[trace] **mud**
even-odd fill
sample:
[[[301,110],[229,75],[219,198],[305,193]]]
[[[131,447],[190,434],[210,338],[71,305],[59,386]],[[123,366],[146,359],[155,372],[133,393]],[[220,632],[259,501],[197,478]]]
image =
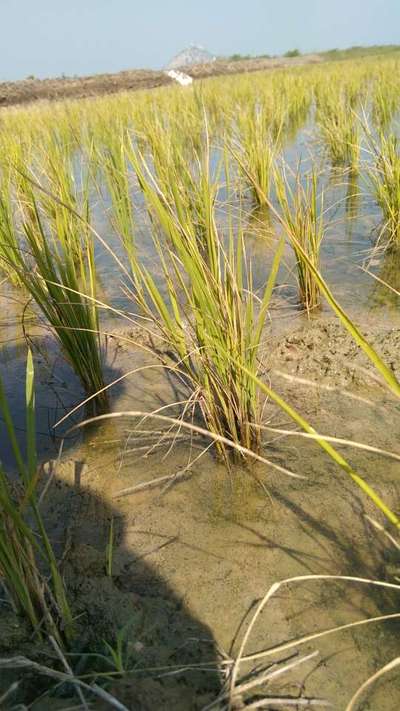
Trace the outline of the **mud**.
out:
[[[265,451],[271,460],[306,478],[292,479],[265,465],[234,469],[229,476],[208,452],[192,465],[189,477],[168,487],[151,488],[131,495],[120,493],[138,484],[181,471],[200,453],[187,442],[177,443],[167,458],[167,447],[146,452],[147,435],[134,433],[132,420],[121,420],[95,430],[58,466],[46,500],[46,518],[59,555],[79,626],[79,674],[94,668],[87,650],[105,652],[103,640],[113,643],[124,628],[127,632],[126,663],[133,673],[107,687],[130,709],[201,709],[216,696],[221,685],[217,670],[222,652],[234,655],[253,606],[275,581],[297,575],[347,575],[394,581],[399,573],[399,559],[386,539],[371,526],[366,515],[383,522],[373,505],[342,472],[311,441],[266,434]],[[367,379],[368,363],[333,318],[302,327],[276,344],[271,360],[273,384],[320,431],[394,450],[400,425],[399,405],[372,379]],[[355,583],[309,581],[281,588],[258,621],[246,652],[254,652],[321,629],[398,610],[398,596]],[[283,678],[264,693],[328,698],[336,709],[343,709],[356,688],[381,666],[398,654],[398,624],[392,621],[337,634],[299,649],[320,653],[303,671]],[[399,462],[365,452],[343,448],[343,454],[394,510],[399,510]],[[114,406],[126,410],[129,402],[147,411],[172,400],[170,387],[159,370],[136,372]],[[39,656],[20,622],[1,607],[1,654],[22,653]],[[398,707],[400,688],[393,674],[375,687],[363,709],[393,711]],[[369,330],[382,355],[399,371],[399,330]],[[34,710],[71,706],[71,692],[65,700],[56,695],[36,702]],[[112,575],[106,575],[106,551],[112,518],[115,529]],[[268,404],[265,417],[272,426],[289,426],[283,414]],[[135,353],[120,349],[120,368],[134,367]],[[31,700],[39,682],[28,675],[22,689]],[[44,467],[43,485],[52,468]],[[206,670],[188,668],[203,663]],[[301,381],[314,380],[314,388]],[[94,708],[107,708],[97,701]]]
[[[317,321],[300,328],[283,339],[280,338],[271,355],[270,365],[300,377],[310,378],[316,383],[346,388],[350,387],[360,389],[380,381],[375,367],[343,326],[334,320]],[[400,328],[392,328],[382,331],[376,324],[374,328],[361,329],[364,336],[393,372],[396,377],[400,380]]]

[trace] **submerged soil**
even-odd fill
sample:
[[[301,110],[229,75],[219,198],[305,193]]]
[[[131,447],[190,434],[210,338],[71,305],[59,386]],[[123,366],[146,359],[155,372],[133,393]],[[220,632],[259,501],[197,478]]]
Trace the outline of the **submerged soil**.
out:
[[[272,351],[269,365],[279,367],[296,376],[310,377],[318,386],[327,385],[356,388],[364,388],[374,382],[381,382],[376,369],[348,332],[336,321],[325,319],[307,325],[282,339],[279,339],[277,345]],[[397,379],[400,380],[400,328],[396,327],[384,330],[376,326],[362,331],[363,335],[393,372]]]
[[[178,440],[167,458],[167,446],[148,449],[159,438],[149,422],[126,420],[114,420],[87,435],[84,445],[77,445],[56,468],[46,500],[46,517],[61,559],[64,575],[78,619],[80,643],[78,673],[83,673],[95,663],[84,653],[95,648],[104,650],[101,640],[113,642],[123,628],[127,634],[126,666],[134,673],[107,686],[129,709],[202,709],[215,698],[220,687],[221,652],[234,656],[251,610],[275,581],[298,575],[347,575],[393,581],[399,576],[400,561],[386,538],[373,527],[366,515],[384,523],[375,508],[353,483],[312,441],[265,432],[265,456],[304,478],[290,478],[270,466],[234,467],[229,475],[208,453],[193,463],[189,475],[165,486],[149,487],[131,494],[131,487],[186,470],[190,456],[194,460],[205,442]],[[273,386],[321,432],[394,450],[400,426],[399,403],[375,380],[364,356],[334,319],[327,319],[310,323],[278,341],[268,363]],[[281,588],[258,620],[245,652],[252,653],[313,632],[364,618],[398,611],[398,596],[367,585],[332,580],[298,582]],[[290,676],[282,676],[264,694],[328,698],[336,709],[342,709],[360,684],[386,662],[398,655],[398,623],[391,621],[340,633],[298,648],[300,652],[319,650],[319,656]],[[347,459],[394,510],[399,508],[399,461],[363,451],[340,447]],[[112,409],[140,409],[147,411],[179,399],[158,368],[134,373]],[[31,658],[39,657],[22,623],[0,607],[0,656],[24,653]],[[362,709],[392,711],[399,707],[400,685],[393,674],[374,687]],[[400,371],[400,330],[370,329],[377,347],[396,373]],[[70,689],[65,700],[59,694],[36,702],[34,709],[66,708],[72,704]],[[282,412],[267,403],[265,420],[273,427],[291,427]],[[120,369],[133,370],[144,355],[119,350]],[[39,679],[25,675],[22,690],[27,700],[38,694]],[[105,573],[111,519],[115,530],[111,576]],[[43,471],[43,484],[51,474],[51,464]],[[94,708],[110,708],[96,700]]]
[[[31,78],[13,82],[0,82],[0,107],[34,102],[40,100],[58,100],[74,98],[85,98],[115,93],[121,91],[129,91],[154,88],[174,84],[173,80],[162,71],[146,70],[129,70],[111,74],[104,74],[82,77],[63,77],[43,79]],[[196,80],[214,76],[227,75],[294,66],[323,61],[318,55],[307,55],[297,58],[253,59],[234,62],[222,60],[206,64],[196,65],[182,69]]]

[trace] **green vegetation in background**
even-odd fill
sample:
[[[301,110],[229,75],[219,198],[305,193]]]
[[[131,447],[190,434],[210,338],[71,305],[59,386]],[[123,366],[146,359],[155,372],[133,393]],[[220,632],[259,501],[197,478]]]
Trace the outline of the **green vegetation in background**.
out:
[[[400,52],[400,45],[373,45],[371,46],[354,46],[342,49],[337,48],[312,52],[313,54],[317,54],[327,61],[352,60],[365,58],[386,57],[390,55],[395,55]],[[227,57],[221,57],[222,60],[226,59],[229,61],[242,61],[269,58],[276,58],[278,55],[262,54],[256,55],[235,53]],[[284,53],[282,56],[286,58],[295,58],[303,55],[299,49],[295,48]],[[307,56],[308,52],[303,56]]]
[[[344,49],[330,49],[332,50],[317,52],[328,61],[347,60],[352,60],[364,58],[371,58],[400,53],[400,45],[373,45],[371,46],[355,46]]]
[[[283,56],[286,58],[295,58],[301,56],[301,54],[300,50],[295,48],[296,49],[288,50]]]

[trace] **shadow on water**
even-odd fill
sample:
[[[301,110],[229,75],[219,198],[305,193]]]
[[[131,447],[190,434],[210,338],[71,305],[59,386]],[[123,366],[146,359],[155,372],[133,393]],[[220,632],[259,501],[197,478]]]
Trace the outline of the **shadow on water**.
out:
[[[43,513],[60,565],[77,625],[77,639],[68,660],[77,676],[100,674],[97,680],[101,684],[101,674],[115,673],[104,687],[130,709],[140,711],[168,710],[187,711],[200,709],[218,696],[217,654],[212,632],[194,617],[181,598],[165,581],[148,561],[154,553],[174,543],[174,538],[165,538],[159,545],[137,555],[125,545],[127,521],[96,490],[81,486],[85,467],[79,462],[66,461],[60,464],[56,475],[46,474],[52,478],[44,502]],[[31,704],[34,711],[69,707],[78,700],[72,688],[65,685],[54,691],[55,683],[27,672],[22,680],[19,672],[1,676],[0,695],[16,676],[22,681],[18,695],[10,699],[10,708],[18,701]],[[13,624],[9,608],[0,604],[0,656],[9,657],[19,653],[48,665],[50,657],[54,656],[46,646],[42,648],[16,631],[17,627],[23,628],[22,622]],[[118,638],[122,639],[122,662],[127,673],[118,675],[106,643],[117,649]],[[113,548],[112,563],[107,556],[111,522],[113,522]],[[112,707],[93,696],[94,708],[103,709]]]
[[[80,403],[84,401],[86,396],[77,377],[68,363],[51,335],[35,335],[30,343],[33,354],[35,373],[37,449],[39,464],[57,456],[62,441],[64,453],[70,451],[79,443],[80,434],[67,434],[69,429],[90,413],[82,407],[69,417],[60,426],[55,427],[56,423]],[[0,345],[0,372],[6,397],[10,408],[20,446],[24,447],[26,427],[25,394],[27,343],[22,337],[14,341]],[[4,424],[0,417],[0,459],[8,470],[15,465],[11,450],[7,442]],[[114,364],[112,357],[104,368],[106,382],[110,383],[119,378],[123,372]],[[126,385],[123,380],[110,389],[110,399],[121,396]]]

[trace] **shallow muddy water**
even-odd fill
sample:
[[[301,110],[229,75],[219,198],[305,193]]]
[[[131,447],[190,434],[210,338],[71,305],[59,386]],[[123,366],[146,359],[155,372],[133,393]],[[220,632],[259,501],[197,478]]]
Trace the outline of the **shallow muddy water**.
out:
[[[313,442],[265,433],[269,459],[305,478],[296,480],[264,465],[234,469],[230,474],[208,453],[196,460],[206,443],[180,432],[176,441],[164,433],[161,443],[154,422],[115,418],[82,436],[67,434],[47,499],[47,517],[60,554],[67,548],[71,554],[64,570],[78,608],[87,615],[84,624],[104,637],[130,623],[137,668],[203,663],[210,671],[182,673],[163,680],[150,674],[116,685],[115,692],[130,708],[159,709],[199,709],[213,698],[219,683],[213,668],[221,650],[231,654],[252,606],[276,580],[307,574],[344,575],[393,580],[397,563],[385,539],[371,527],[365,515],[380,519],[372,505]],[[297,308],[292,256],[287,249],[271,311],[270,339],[266,344],[266,361],[274,387],[320,432],[396,451],[400,424],[400,407],[368,373],[368,364],[324,307],[309,323]],[[379,214],[373,202],[365,197],[363,179],[327,172],[325,206],[334,205],[324,242],[322,271],[341,304],[371,337],[398,375],[400,371],[400,299],[360,269],[369,257],[379,228]],[[45,328],[40,326],[23,293],[1,285],[1,326],[0,371],[22,442],[24,434],[24,379],[27,332],[32,340],[36,373],[38,448],[41,463],[56,459],[62,437],[81,416],[80,410],[55,431],[53,425],[84,397],[78,382]],[[398,598],[355,583],[309,581],[283,588],[259,619],[246,652],[255,652],[305,634],[374,615],[397,612]],[[304,684],[305,695],[329,698],[339,710],[366,678],[398,653],[398,624],[392,621],[329,637],[306,647],[320,652],[303,673],[280,681],[273,693],[298,694]],[[103,330],[116,333],[107,343],[107,381],[132,373],[111,390],[112,410],[152,411],[184,398],[168,380],[148,354],[117,336],[139,340],[141,335],[122,320],[103,314]],[[399,461],[352,449],[345,449],[350,462],[395,511],[399,508]],[[247,252],[254,265],[255,286],[263,286],[273,255],[268,216],[252,208],[248,200]],[[101,300],[131,312],[135,308],[122,292],[120,270],[100,245],[96,247]],[[399,255],[378,253],[368,262],[371,271],[397,289],[400,282]],[[365,709],[388,711],[397,708],[400,688],[391,677],[384,686],[378,685]],[[305,161],[315,139],[307,126],[286,153],[293,166],[302,155]],[[95,227],[118,250],[118,243],[102,204],[98,202]],[[111,518],[117,522],[111,578],[104,573],[105,554]],[[182,474],[171,484],[129,493],[130,488],[170,474]],[[154,254],[143,220],[139,250],[149,266],[154,266]],[[267,403],[266,414],[270,426],[288,427],[285,416]],[[0,427],[0,457],[11,468],[12,459]]]

